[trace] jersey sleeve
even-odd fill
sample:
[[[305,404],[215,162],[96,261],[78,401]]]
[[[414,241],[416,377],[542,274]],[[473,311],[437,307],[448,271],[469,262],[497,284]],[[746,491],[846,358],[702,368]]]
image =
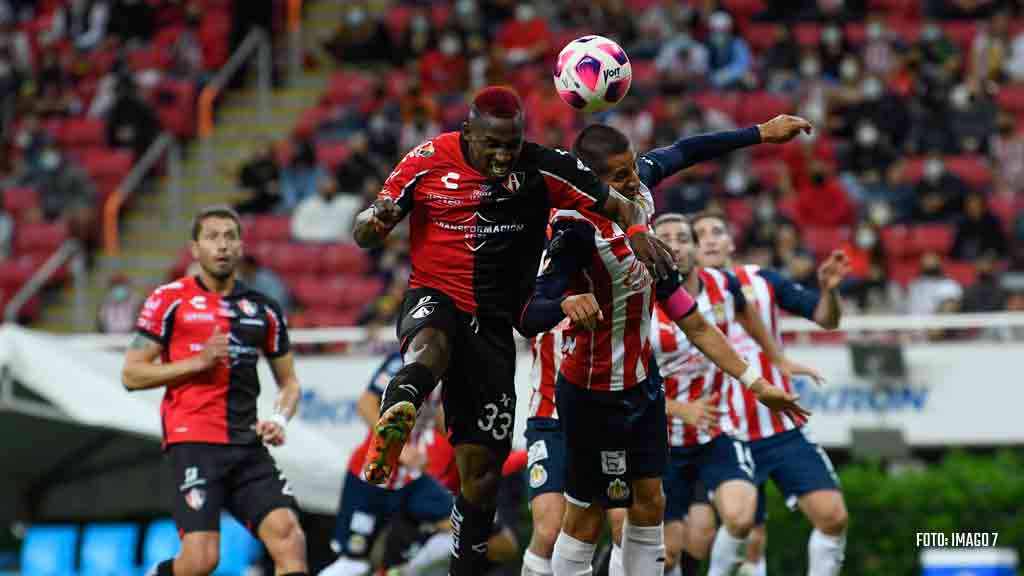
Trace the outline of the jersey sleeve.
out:
[[[137,333],[167,348],[173,331],[175,313],[181,302],[181,294],[172,287],[163,286],[151,293],[142,306],[136,324]]]
[[[279,305],[275,301],[268,300],[266,303],[265,312],[267,319],[267,330],[266,337],[263,348],[264,353],[269,359],[280,357],[286,354],[290,351],[290,341],[287,326],[287,321],[285,316]]]
[[[654,188],[664,179],[695,164],[716,158],[737,149],[760,143],[760,133],[756,126],[746,128],[711,133],[681,139],[668,146],[652,150],[640,156],[637,163],[640,178],[649,188]]]
[[[416,184],[429,170],[433,163],[433,158],[436,153],[433,141],[427,141],[410,151],[399,163],[385,181],[383,186],[377,197],[379,199],[387,198],[393,200],[402,211],[403,217],[412,209]]]
[[[734,274],[726,271],[720,271],[726,277],[727,288],[734,298],[736,312],[741,313],[746,309],[747,301],[742,289],[742,285]]]
[[[771,285],[776,297],[779,307],[789,313],[814,321],[814,312],[821,295],[819,291],[807,288],[783,276],[775,270],[762,269],[757,272]]]
[[[575,274],[585,267],[593,247],[593,225],[586,221],[567,218],[555,218],[551,225],[551,239],[543,256],[540,272],[537,279],[534,292],[524,308],[520,323],[523,334],[529,336],[552,329],[566,317],[560,306]]]
[[[401,354],[395,353],[386,358],[384,362],[378,367],[371,379],[367,387],[367,391],[376,395],[382,397],[390,381],[398,372],[403,367],[404,363]]]
[[[609,195],[609,187],[602,181],[580,160],[565,151],[542,148],[539,154],[538,169],[544,180],[548,193],[550,207],[571,210],[580,210],[584,209],[600,211]]]

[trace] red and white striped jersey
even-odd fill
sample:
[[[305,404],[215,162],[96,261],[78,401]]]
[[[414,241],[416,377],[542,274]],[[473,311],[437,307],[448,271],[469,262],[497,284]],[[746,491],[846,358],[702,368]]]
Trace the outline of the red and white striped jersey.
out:
[[[732,407],[738,416],[740,423],[737,435],[743,439],[753,441],[796,428],[800,426],[786,415],[775,413],[759,402],[751,391],[740,383],[730,378],[732,386],[737,389]],[[772,284],[759,274],[760,267],[753,265],[738,265],[733,268],[733,273],[739,281],[748,304],[754,306],[762,321],[776,341],[777,346],[782,347],[782,342],[778,323],[779,309],[778,299]],[[747,362],[757,368],[762,376],[771,384],[782,387],[788,392],[793,392],[792,384],[769,360],[758,344],[746,332],[740,325],[733,323],[728,333],[731,343]]]
[[[724,412],[720,422],[721,433],[732,433],[739,424],[736,413],[731,407],[730,396],[737,394],[727,382],[730,378],[687,339],[685,333],[658,306],[656,314],[656,323],[652,325],[651,338],[653,347],[664,382],[667,399],[682,402],[689,402],[712,397],[717,391],[720,395],[719,408]],[[736,301],[729,287],[727,276],[720,271],[700,268],[691,273],[699,274],[702,285],[700,294],[695,298],[699,312],[725,334],[729,334],[729,327],[735,323],[736,311]],[[717,436],[718,432],[702,431],[693,426],[686,425],[681,418],[670,417],[668,423],[669,447],[682,447],[707,443]]]
[[[553,329],[537,335],[531,339],[531,349],[533,357],[533,363],[530,376],[531,390],[527,417],[537,417],[558,418],[557,409],[555,402],[555,385],[563,357],[563,331],[571,322],[567,317]]]
[[[563,331],[563,349],[565,356],[559,372],[571,383],[586,389],[605,391],[617,391],[631,388],[645,381],[651,352],[649,337],[655,299],[655,280],[632,251],[625,233],[611,220],[589,211],[558,210],[550,221],[553,230],[561,224],[575,223],[580,235],[590,235],[584,239],[591,249],[585,267],[573,276],[568,290],[569,294],[593,293],[601,309],[604,318],[593,331],[572,324]]]

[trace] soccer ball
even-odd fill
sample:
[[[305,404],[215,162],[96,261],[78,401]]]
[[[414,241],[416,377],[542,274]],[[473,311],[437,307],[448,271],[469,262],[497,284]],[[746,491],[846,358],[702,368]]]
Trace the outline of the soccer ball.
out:
[[[578,38],[566,45],[560,53],[555,64],[553,78],[558,93],[562,100],[575,109],[588,112],[595,112],[607,109],[619,102],[629,90],[631,79],[631,65],[625,52],[616,42],[601,36],[589,35]]]

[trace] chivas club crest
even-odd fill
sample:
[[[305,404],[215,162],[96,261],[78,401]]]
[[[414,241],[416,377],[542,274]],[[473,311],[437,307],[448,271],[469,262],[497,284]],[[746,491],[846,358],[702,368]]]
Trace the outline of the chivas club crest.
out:
[[[613,501],[621,501],[627,499],[631,493],[628,485],[622,480],[617,478],[610,482],[607,491],[608,498]]]

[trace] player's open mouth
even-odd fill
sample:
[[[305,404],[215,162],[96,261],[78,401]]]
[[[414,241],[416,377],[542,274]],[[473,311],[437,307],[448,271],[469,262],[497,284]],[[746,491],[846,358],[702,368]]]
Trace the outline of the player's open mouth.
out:
[[[509,172],[510,166],[506,165],[499,165],[495,163],[491,163],[491,171],[493,175],[498,176],[505,176]]]

